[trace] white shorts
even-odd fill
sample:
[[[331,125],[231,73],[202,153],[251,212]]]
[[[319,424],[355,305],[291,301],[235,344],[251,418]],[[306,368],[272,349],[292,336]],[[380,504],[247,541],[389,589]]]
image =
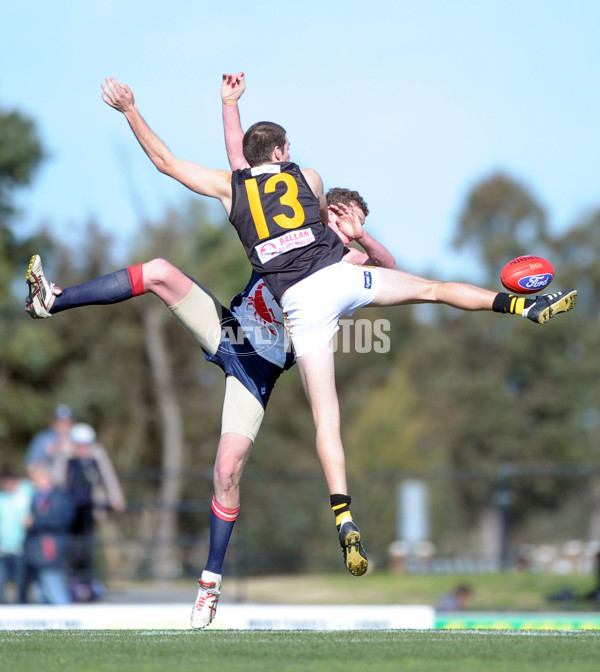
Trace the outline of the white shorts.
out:
[[[342,261],[324,268],[305,278],[286,290],[281,300],[281,305],[289,324],[291,338],[296,356],[302,356],[317,349],[331,340],[339,328],[339,319],[344,314],[351,314],[355,310],[371,303],[377,294],[380,278],[377,268]]]

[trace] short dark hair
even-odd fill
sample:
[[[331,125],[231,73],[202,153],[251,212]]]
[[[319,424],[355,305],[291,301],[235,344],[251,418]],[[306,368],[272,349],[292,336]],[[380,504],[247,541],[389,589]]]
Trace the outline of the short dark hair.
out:
[[[243,142],[243,153],[246,160],[251,167],[271,162],[271,157],[275,147],[284,148],[286,139],[286,132],[284,128],[276,123],[263,121],[254,124],[248,129],[244,135]]]
[[[327,205],[342,203],[347,206],[354,204],[361,209],[366,217],[370,213],[367,204],[357,191],[350,190],[345,188],[331,188],[326,194]]]

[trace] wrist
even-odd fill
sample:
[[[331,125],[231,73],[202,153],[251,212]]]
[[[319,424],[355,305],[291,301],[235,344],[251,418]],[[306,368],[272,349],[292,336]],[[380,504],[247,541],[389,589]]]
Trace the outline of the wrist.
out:
[[[237,106],[238,104],[237,98],[236,100],[230,99],[222,99],[222,102],[224,106]]]

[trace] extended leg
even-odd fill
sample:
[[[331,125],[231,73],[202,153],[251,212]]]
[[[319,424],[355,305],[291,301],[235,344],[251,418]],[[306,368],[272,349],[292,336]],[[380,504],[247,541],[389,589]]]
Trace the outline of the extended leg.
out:
[[[32,317],[45,318],[62,311],[89,305],[104,305],[117,303],[148,292],[153,293],[170,306],[184,298],[193,284],[192,280],[164,259],[155,259],[144,264],[137,264],[90,280],[83,283],[62,289],[49,281],[45,276],[39,255],[33,255],[27,272],[26,279],[29,289],[29,295],[26,300],[26,308]]]
[[[340,421],[339,406],[335,383],[333,344],[331,340],[329,343],[317,350],[298,357],[298,364],[302,381],[311,409],[316,431],[316,441],[317,453],[329,488],[331,505],[335,515],[339,538],[346,566],[353,575],[360,576],[367,572],[368,560],[361,542],[360,531],[353,521],[349,508],[351,500],[348,494],[345,463],[345,455],[340,433]]]
[[[572,309],[576,302],[577,290],[569,289],[533,297],[525,297],[503,292],[499,293],[465,283],[432,281],[401,271],[380,268],[375,270],[379,274],[380,286],[372,305],[385,306],[424,303],[442,303],[465,311],[492,310],[496,312],[520,315],[537,323],[545,323],[555,315]]]

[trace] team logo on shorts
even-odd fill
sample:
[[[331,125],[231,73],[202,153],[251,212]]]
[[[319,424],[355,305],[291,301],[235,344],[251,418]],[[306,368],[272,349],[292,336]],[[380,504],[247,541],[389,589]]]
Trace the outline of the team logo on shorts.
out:
[[[217,349],[223,353],[229,353],[235,349],[237,357],[252,356],[256,354],[262,355],[265,351],[278,347],[280,336],[279,330],[269,329],[259,317],[255,318],[245,315],[224,317],[218,326],[214,327],[215,333],[211,333],[211,338],[217,337],[220,342]]]
[[[372,276],[370,271],[364,271],[364,287],[367,289],[371,289],[372,285]]]
[[[233,309],[234,315],[223,317],[219,325],[215,325],[214,329],[221,333],[211,333],[211,339],[215,339],[220,342],[219,349],[223,352],[229,352],[234,348],[238,357],[251,356],[258,354],[265,357],[266,352],[270,350],[270,355],[266,357],[269,361],[285,363],[286,353],[290,351],[291,346],[280,308],[264,282],[260,281],[254,284],[243,297],[236,301]]]

